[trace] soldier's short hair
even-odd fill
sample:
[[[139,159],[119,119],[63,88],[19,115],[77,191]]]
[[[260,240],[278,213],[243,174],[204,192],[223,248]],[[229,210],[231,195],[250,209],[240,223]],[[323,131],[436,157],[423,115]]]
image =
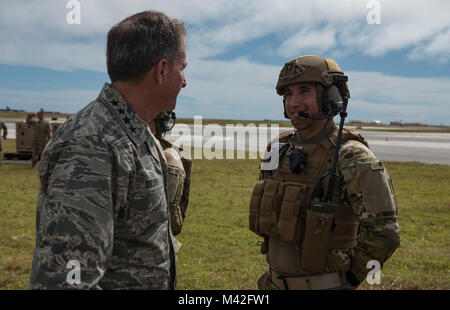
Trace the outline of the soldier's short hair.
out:
[[[155,11],[143,11],[127,18],[111,28],[107,37],[107,71],[112,82],[117,81],[132,81],[137,82],[141,81],[144,77],[160,60],[164,58],[168,60],[170,64],[181,51],[181,43],[186,35],[186,31],[183,22],[170,18],[163,13]]]

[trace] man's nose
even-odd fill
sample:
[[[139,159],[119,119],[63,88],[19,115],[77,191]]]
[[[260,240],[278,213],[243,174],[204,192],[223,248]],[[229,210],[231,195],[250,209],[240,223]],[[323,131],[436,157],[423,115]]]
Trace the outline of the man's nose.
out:
[[[187,84],[186,79],[184,73],[183,74],[182,87],[181,85],[182,88],[186,87]]]
[[[301,106],[303,105],[303,101],[301,100],[300,96],[296,96],[294,95],[290,101],[290,104],[293,106]]]

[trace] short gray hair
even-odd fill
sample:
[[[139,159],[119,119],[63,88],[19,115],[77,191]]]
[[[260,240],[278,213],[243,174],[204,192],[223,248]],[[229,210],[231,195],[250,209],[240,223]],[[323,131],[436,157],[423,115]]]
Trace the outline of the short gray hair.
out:
[[[143,11],[125,19],[110,29],[107,38],[107,66],[108,74],[112,82],[117,81],[132,81],[137,82],[141,81],[144,77],[161,59],[165,58],[172,62],[175,57],[181,50],[181,43],[186,35],[186,30],[182,21],[170,18],[163,13],[155,11]]]

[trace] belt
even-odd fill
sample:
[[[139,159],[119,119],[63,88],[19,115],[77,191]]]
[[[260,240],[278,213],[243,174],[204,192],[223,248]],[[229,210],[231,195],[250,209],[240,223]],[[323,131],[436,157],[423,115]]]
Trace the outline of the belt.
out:
[[[321,274],[317,275],[305,276],[294,277],[284,276],[279,274],[272,270],[271,271],[271,281],[277,286],[281,289],[290,290],[323,290],[337,288],[342,286],[342,278],[346,279],[345,278],[345,274],[337,272]]]

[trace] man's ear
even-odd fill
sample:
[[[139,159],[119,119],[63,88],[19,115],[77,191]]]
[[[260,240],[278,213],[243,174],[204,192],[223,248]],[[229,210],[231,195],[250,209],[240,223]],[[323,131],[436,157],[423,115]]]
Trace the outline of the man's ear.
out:
[[[164,81],[168,74],[169,65],[167,59],[163,58],[156,64],[155,69],[156,81],[158,85],[161,85]]]

